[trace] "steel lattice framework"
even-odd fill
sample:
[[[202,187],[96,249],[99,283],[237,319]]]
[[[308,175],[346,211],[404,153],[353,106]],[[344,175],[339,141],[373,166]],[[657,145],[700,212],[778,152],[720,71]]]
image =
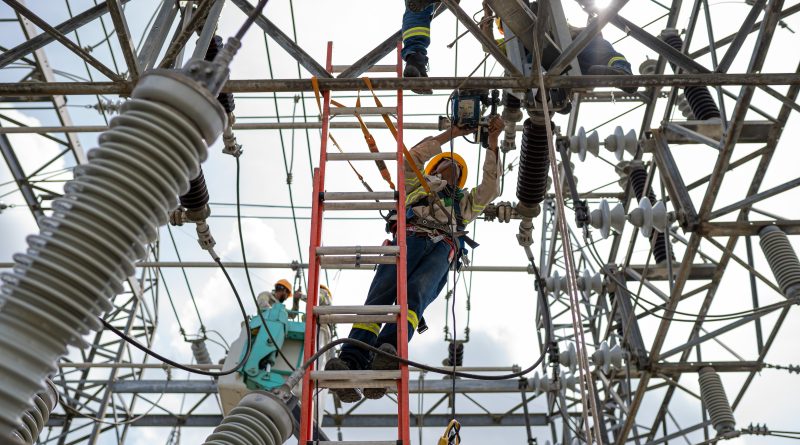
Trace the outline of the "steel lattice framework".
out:
[[[375,91],[423,87],[444,91],[460,88],[530,89],[543,85],[572,91],[573,105],[560,135],[575,135],[592,105],[615,102],[639,107],[638,144],[626,164],[641,162],[647,173],[646,185],[677,214],[677,221],[666,234],[665,247],[674,260],[655,264],[649,239],[630,228],[605,240],[584,237],[571,210],[560,209],[550,194],[536,223],[539,237],[535,259],[543,278],[565,274],[564,250],[571,252],[578,271],[609,271],[603,291],[581,293],[582,323],[589,346],[619,337],[626,353],[625,368],[593,373],[604,443],[664,443],[686,437],[710,439],[714,434],[693,383],[699,370],[710,365],[722,374],[733,410],[742,404],[759,372],[772,365],[766,358],[798,301],[786,300],[752,241],[763,227],[776,224],[788,235],[800,234],[800,216],[758,208],[791,197],[800,180],[768,172],[777,151],[792,149],[780,137],[797,120],[800,65],[794,35],[786,31],[786,21],[796,20],[800,3],[780,0],[748,0],[737,33],[715,36],[714,23],[727,18],[710,15],[708,0],[672,1],[665,8],[657,27],[685,29],[683,51],[675,50],[656,36],[661,29],[640,25],[646,18],[625,15],[627,0],[613,0],[598,16],[590,38],[606,25],[617,28],[656,57],[652,73],[632,76],[544,75],[441,77],[406,79],[374,78]],[[179,67],[188,57],[193,33],[210,40],[225,5],[247,15],[254,8],[247,0],[106,0],[75,12],[66,0],[69,19],[49,23],[43,3],[3,0],[0,40],[0,101],[4,110],[35,110],[47,125],[30,126],[0,111],[0,148],[14,189],[0,196],[27,206],[35,220],[50,211],[48,203],[60,195],[62,184],[87,157],[78,135],[106,130],[117,99],[126,97],[146,69]],[[215,380],[158,378],[144,372],[163,368],[104,330],[90,340],[91,346],[64,359],[54,381],[63,397],[40,440],[44,443],[124,443],[132,427],[214,427],[221,421]],[[433,394],[424,412],[411,414],[411,426],[446,426],[454,387],[461,406],[471,406],[459,416],[463,425],[534,429],[566,444],[583,428],[579,394],[562,391],[540,393],[532,379],[494,382],[432,379],[412,373],[411,394]],[[397,31],[334,77],[266,15],[255,21],[267,42],[278,45],[298,62],[298,78],[237,78],[228,82],[224,90],[240,94],[278,94],[312,92],[311,75],[319,78],[319,87],[344,94],[364,88],[359,77],[393,51],[401,34]],[[155,344],[160,310],[170,289],[162,277],[179,269],[211,269],[214,262],[161,260],[160,246],[154,244],[105,319],[148,346]],[[391,408],[336,405],[322,426],[333,428],[390,427],[397,421]],[[722,122],[706,122],[676,118],[682,87],[707,85],[721,108]],[[600,182],[613,185],[579,193],[594,210],[603,199],[621,203],[627,212],[639,205],[623,167],[618,165]],[[557,290],[546,295],[561,348],[574,340],[568,295]],[[732,275],[747,277],[748,289],[740,291],[734,311],[716,304],[716,312],[743,312],[735,317],[708,316],[722,283]],[[316,114],[303,112],[304,121],[237,122],[235,132],[320,129]],[[11,142],[17,134],[49,140],[59,151],[28,166],[20,161],[28,148]],[[154,17],[143,32],[132,32],[124,8],[143,3],[150,6]],[[94,105],[107,124],[72,117],[67,100],[74,96]],[[683,150],[714,150],[714,160],[701,177],[689,179],[692,161]],[[487,40],[464,9],[475,4],[443,0],[474,39]],[[692,399],[697,419],[690,425],[679,425],[674,417],[679,393]],[[501,272],[532,273],[529,264],[494,266],[477,264],[463,269],[479,275]],[[565,48],[555,67],[567,66],[589,41],[579,38]],[[770,72],[764,63],[780,54],[796,65],[794,72]],[[564,26],[561,1],[542,1],[553,26]],[[250,269],[306,269],[301,257],[299,262],[249,263]],[[754,348],[730,344],[728,334],[735,331],[756,337]],[[81,68],[50,63],[47,54],[70,55]],[[92,47],[80,39],[101,25],[105,39]],[[558,215],[565,215],[572,227],[568,241],[557,230]],[[516,71],[503,53],[495,50],[488,57],[512,72]],[[432,130],[438,126],[431,122],[406,122],[405,129]],[[337,118],[331,129],[359,128],[357,123]],[[544,351],[542,311],[536,313],[540,349]],[[637,94],[622,94],[607,87],[639,86]],[[517,369],[487,363],[484,373]],[[717,199],[723,189],[735,200],[722,206]],[[700,49],[690,42],[699,35],[710,42]],[[528,408],[532,402],[546,399],[539,412]],[[302,105],[313,107],[313,95],[302,95]],[[85,69],[88,79],[68,75]],[[481,398],[497,394],[515,395],[501,399]],[[243,268],[244,264],[231,261],[229,268]],[[730,73],[736,60],[744,68]],[[742,183],[741,169],[751,172]],[[13,267],[7,258],[0,268]],[[204,53],[198,44],[193,56]]]

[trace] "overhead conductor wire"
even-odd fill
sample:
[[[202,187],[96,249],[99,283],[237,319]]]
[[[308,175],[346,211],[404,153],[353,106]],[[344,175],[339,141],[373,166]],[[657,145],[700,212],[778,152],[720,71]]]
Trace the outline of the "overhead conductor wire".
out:
[[[577,294],[576,272],[569,243],[562,243],[565,267],[567,278],[567,290],[571,303],[571,314],[576,346],[581,384],[585,389],[581,394],[585,430],[587,442],[591,445],[593,438],[592,430],[589,424],[589,414],[587,410],[587,401],[593,419],[594,435],[597,441],[602,440],[602,435],[599,427],[600,419],[595,397],[595,389],[592,375],[589,368],[580,307],[580,300]],[[557,206],[556,223],[563,240],[569,240],[569,234],[566,221],[564,197],[561,188],[557,161],[550,164]],[[557,159],[553,138],[550,116],[543,76],[540,69],[538,78],[539,92],[542,97],[542,110],[544,115],[549,155],[552,160]],[[541,67],[541,55],[537,39],[533,39],[534,45],[535,66]]]

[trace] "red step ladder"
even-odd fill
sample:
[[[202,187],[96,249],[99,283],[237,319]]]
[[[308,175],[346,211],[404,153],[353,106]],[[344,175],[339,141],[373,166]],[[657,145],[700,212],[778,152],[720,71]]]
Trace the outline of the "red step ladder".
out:
[[[403,142],[403,90],[398,88],[396,108],[390,111],[376,103],[377,107],[339,108],[334,114],[382,115],[389,125],[387,114],[396,114],[396,152],[371,152],[328,153],[328,148],[331,102],[330,91],[322,91],[322,129],[319,167],[314,170],[308,284],[307,313],[304,349],[304,363],[318,350],[317,335],[320,324],[341,323],[398,323],[397,341],[399,357],[408,358],[407,293],[405,195],[403,156],[405,149]],[[315,415],[314,396],[315,388],[397,388],[398,431],[397,440],[370,441],[369,445],[410,445],[409,395],[408,390],[409,374],[408,367],[402,363],[397,371],[318,371],[313,363],[303,377],[301,405],[300,445],[314,444],[346,444],[347,442],[312,441]],[[396,305],[382,306],[318,306],[320,267],[324,265],[347,265],[397,264],[397,290]],[[324,215],[325,211],[368,210],[393,210],[397,211],[397,246],[321,246]],[[393,161],[397,161],[396,178],[396,191],[368,192],[327,191],[325,185],[326,163],[340,161]],[[401,45],[398,45],[395,72],[398,77],[402,76]],[[332,73],[332,42],[327,47],[326,69]]]

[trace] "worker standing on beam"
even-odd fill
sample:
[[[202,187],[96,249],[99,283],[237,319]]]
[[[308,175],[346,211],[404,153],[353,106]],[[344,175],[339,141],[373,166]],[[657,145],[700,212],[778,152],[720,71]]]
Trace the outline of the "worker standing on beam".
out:
[[[403,16],[402,29],[403,48],[402,57],[406,62],[403,77],[427,77],[428,58],[427,51],[431,41],[431,31],[430,26],[438,0],[405,0],[406,9]],[[623,54],[616,51],[610,43],[598,33],[577,56],[582,74],[595,75],[632,75],[631,66]],[[480,21],[480,27],[484,33],[493,38],[491,18],[494,14],[488,4],[484,2],[484,19]],[[553,46],[547,45],[543,50],[542,63],[545,70],[560,54]],[[583,29],[569,25],[571,37],[574,39]],[[431,89],[422,88],[411,90],[418,94],[433,94]],[[636,92],[637,87],[622,87],[623,91],[630,94]],[[538,11],[537,1],[529,4],[532,11]],[[499,32],[503,34],[502,25],[498,17],[497,21]],[[502,46],[502,38],[497,42]]]
[[[467,179],[467,166],[462,157],[455,153],[442,151],[441,146],[456,137],[474,133],[475,129],[454,127],[434,137],[428,137],[409,151],[416,165],[425,165],[425,179],[433,192],[438,194],[438,205],[433,202],[417,178],[407,158],[405,168],[407,236],[407,261],[408,335],[410,340],[426,307],[435,300],[447,282],[447,274],[451,267],[458,267],[467,241],[473,247],[478,246],[466,237],[465,226],[480,216],[486,205],[500,195],[499,180],[502,167],[497,157],[498,137],[505,125],[501,117],[495,116],[488,121],[489,141],[481,184],[470,190],[462,189]],[[325,370],[389,370],[398,368],[398,361],[382,355],[373,356],[372,352],[350,344],[344,344],[338,357],[327,362]],[[361,341],[396,356],[397,325],[393,323],[382,326],[376,323],[355,323],[348,337]],[[390,305],[396,302],[396,266],[392,264],[381,264],[377,268],[364,305]],[[361,395],[356,388],[332,389],[343,402],[352,403],[361,400]],[[363,391],[364,398],[380,399],[386,392],[385,388],[368,388]]]

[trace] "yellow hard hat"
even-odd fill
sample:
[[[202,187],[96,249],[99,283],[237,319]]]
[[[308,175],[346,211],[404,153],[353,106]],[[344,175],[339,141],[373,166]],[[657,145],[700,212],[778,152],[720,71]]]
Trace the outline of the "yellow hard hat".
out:
[[[501,35],[504,35],[504,30],[503,28],[501,19],[499,17],[495,19],[495,22]]]
[[[452,159],[451,157],[451,152],[443,152],[433,157],[426,166],[424,172],[426,175],[430,175],[440,161],[447,159],[451,159],[457,164],[458,164],[461,170],[461,174],[457,186],[460,190],[465,185],[468,173],[467,165],[464,159],[456,153],[452,153]]]
[[[332,299],[332,293],[328,287],[324,284],[320,284],[320,288],[325,290],[331,297]]]
[[[290,282],[285,279],[281,279],[276,282],[274,286],[276,287],[280,285],[284,287],[288,290],[288,296],[291,297],[292,295],[292,286]]]

